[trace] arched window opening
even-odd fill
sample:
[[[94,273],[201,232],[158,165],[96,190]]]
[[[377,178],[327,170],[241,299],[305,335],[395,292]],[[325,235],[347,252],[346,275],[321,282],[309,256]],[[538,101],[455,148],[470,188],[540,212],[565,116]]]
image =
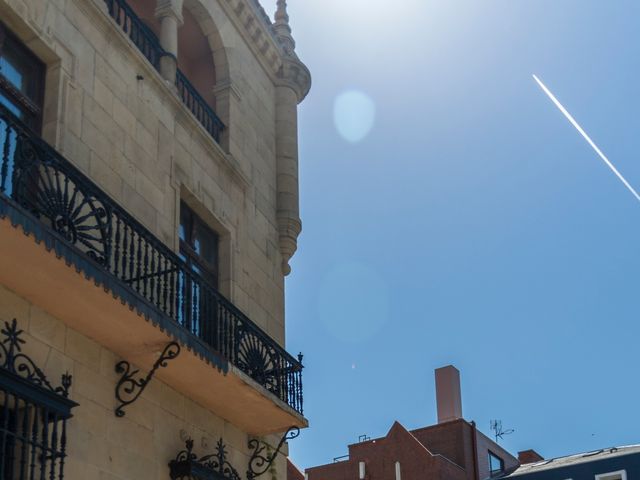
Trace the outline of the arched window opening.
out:
[[[153,65],[165,78],[175,82],[178,94],[184,104],[213,138],[219,143],[225,126],[215,111],[216,103],[214,88],[216,81],[216,72],[212,51],[207,38],[193,14],[186,6],[181,13],[183,24],[177,31],[177,50],[174,44],[169,51],[176,55],[177,65],[173,68],[165,63],[163,67],[161,59],[166,51],[159,40],[161,32],[165,37],[168,33],[163,29],[172,27],[159,22],[155,14],[156,0],[120,0],[107,0],[110,14],[129,35],[136,45]]]
[[[213,56],[208,40],[192,13],[185,7],[182,12],[184,23],[178,30],[178,44],[177,67],[211,108],[215,109],[215,97],[213,91],[216,80],[216,74]],[[129,0],[129,5],[142,22],[159,38],[160,32],[160,24],[155,15],[156,0]]]
[[[155,35],[159,38],[160,30],[160,23],[155,17],[156,0],[128,0],[128,4],[144,24],[152,30]]]
[[[183,12],[184,25],[178,30],[178,67],[191,82],[197,91],[212,108],[215,109],[215,97],[213,91],[216,81],[216,74],[212,51],[211,51],[207,37],[205,36],[196,20],[189,10],[185,8]]]

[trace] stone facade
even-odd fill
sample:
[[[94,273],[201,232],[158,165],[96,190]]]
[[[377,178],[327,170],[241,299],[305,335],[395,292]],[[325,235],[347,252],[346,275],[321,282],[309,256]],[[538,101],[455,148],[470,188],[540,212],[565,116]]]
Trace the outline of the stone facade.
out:
[[[184,446],[187,437],[194,440],[194,450],[202,455],[212,453],[218,438],[224,438],[230,461],[243,477],[251,454],[247,447],[247,434],[155,378],[136,402],[128,407],[125,418],[114,418],[114,386],[119,378],[113,367],[120,358],[93,340],[68,327],[61,321],[4,287],[0,287],[0,326],[17,318],[19,327],[25,331],[23,352],[31,357],[46,373],[49,378],[57,379],[67,371],[74,377],[70,397],[80,405],[73,410],[74,417],[68,422],[67,449],[68,456],[65,460],[65,478],[73,480],[168,479],[168,463]],[[275,478],[286,479],[286,460],[281,455],[276,462]],[[280,439],[277,435],[266,439],[274,445]]]
[[[295,72],[286,54],[279,48],[278,40],[250,2],[223,0],[185,0],[184,5],[198,21],[212,48],[217,72],[216,109],[227,128],[220,145],[209,136],[176,96],[173,85],[168,84],[110,18],[104,0],[0,0],[2,22],[47,64],[43,137],[167,244],[177,250],[178,204],[182,198],[222,236],[220,290],[279,343],[284,344],[284,275],[289,257],[293,254],[299,226],[297,215],[297,136],[296,107],[310,87],[306,67],[294,57]],[[278,205],[278,197],[284,198],[284,208]]]
[[[276,25],[271,23],[255,0],[157,0],[156,11],[163,30],[160,39],[167,52],[176,47],[171,28],[180,28],[183,11],[195,18],[211,49],[216,75],[216,84],[211,86],[217,113],[226,126],[220,142],[213,139],[181,101],[171,80],[171,67],[154,68],[109,14],[105,0],[0,0],[0,21],[46,64],[42,137],[174,251],[178,251],[179,202],[186,202],[220,237],[218,284],[221,292],[280,345],[284,345],[284,278],[299,235],[297,167],[297,106],[310,90],[310,74],[295,54],[284,1],[279,0]],[[168,479],[168,463],[183,446],[187,437],[193,437],[198,454],[211,454],[218,438],[222,436],[230,451],[230,460],[243,476],[248,459],[247,433],[160,381],[155,379],[123,419],[113,417],[116,376],[113,367],[120,357],[99,343],[69,327],[64,318],[56,318],[0,284],[0,323],[16,318],[27,334],[28,352],[50,377],[68,370],[74,377],[71,398],[79,404],[69,422],[66,477],[72,479]],[[279,457],[272,472],[276,478],[285,478],[285,457]],[[278,434],[267,439],[276,445]]]

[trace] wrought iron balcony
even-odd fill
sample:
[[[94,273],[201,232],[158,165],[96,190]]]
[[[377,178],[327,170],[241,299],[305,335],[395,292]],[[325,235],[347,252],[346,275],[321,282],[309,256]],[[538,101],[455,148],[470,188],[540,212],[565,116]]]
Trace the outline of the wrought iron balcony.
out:
[[[0,104],[0,202],[9,202],[74,248],[91,266],[107,272],[121,286],[134,293],[150,307],[199,339],[228,361],[301,414],[303,409],[301,356],[297,361],[202,277],[195,272],[170,249],[131,216],[95,184],[41,139],[8,110]]]
[[[162,47],[155,33],[147,26],[141,20],[125,0],[105,0],[110,15],[158,72],[160,68],[160,59],[164,56],[169,55]],[[184,104],[216,142],[220,142],[220,135],[226,127],[213,110],[199,93],[179,68],[176,73],[176,87],[179,95]]]

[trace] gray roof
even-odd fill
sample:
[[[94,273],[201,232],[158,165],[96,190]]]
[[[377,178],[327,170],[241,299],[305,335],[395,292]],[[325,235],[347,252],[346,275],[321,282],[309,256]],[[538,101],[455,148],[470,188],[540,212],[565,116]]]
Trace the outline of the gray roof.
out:
[[[535,473],[540,471],[560,468],[614,457],[637,453],[640,453],[640,444],[626,446],[612,447],[598,450],[545,460],[539,462],[524,464],[504,478],[509,478],[527,474]]]

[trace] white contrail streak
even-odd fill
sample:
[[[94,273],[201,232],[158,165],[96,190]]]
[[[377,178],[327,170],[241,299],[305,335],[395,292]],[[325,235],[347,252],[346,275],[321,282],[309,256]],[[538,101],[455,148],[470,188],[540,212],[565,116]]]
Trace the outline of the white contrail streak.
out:
[[[572,116],[557,99],[536,75],[534,73],[533,77],[536,82],[557,107],[584,138],[606,164],[623,183],[627,188],[635,197],[640,202],[640,196],[632,186],[627,181],[610,161],[598,147]]]

